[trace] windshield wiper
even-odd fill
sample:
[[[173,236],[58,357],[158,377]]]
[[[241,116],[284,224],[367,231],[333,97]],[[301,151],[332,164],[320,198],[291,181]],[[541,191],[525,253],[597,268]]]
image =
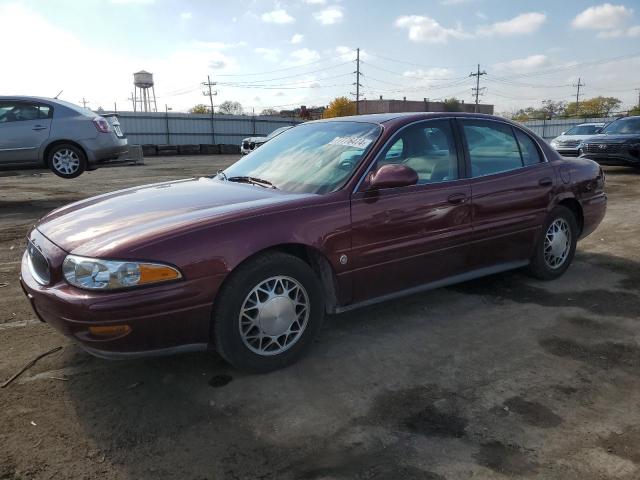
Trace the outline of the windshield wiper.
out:
[[[268,188],[278,189],[275,185],[267,180],[261,179],[256,177],[248,176],[235,176],[227,178],[227,181],[233,182],[244,183],[248,183]]]

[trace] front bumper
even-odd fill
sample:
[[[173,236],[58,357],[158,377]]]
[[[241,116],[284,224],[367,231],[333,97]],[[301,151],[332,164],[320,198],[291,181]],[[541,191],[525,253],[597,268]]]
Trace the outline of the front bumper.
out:
[[[145,288],[108,292],[97,292],[82,290],[69,285],[61,277],[60,266],[66,253],[34,229],[31,235],[49,260],[52,271],[51,284],[44,286],[38,283],[31,273],[26,252],[22,260],[20,281],[34,311],[40,320],[49,324],[63,334],[80,343],[89,353],[104,358],[131,358],[206,349],[209,342],[213,300],[222,280],[221,276],[181,281]],[[127,333],[109,337],[91,335],[90,326],[111,326],[127,325],[131,328]]]
[[[631,166],[640,167],[640,153],[634,150],[631,149],[627,150],[623,150],[613,153],[600,153],[586,152],[582,153],[581,157],[590,159],[602,165],[621,166]]]

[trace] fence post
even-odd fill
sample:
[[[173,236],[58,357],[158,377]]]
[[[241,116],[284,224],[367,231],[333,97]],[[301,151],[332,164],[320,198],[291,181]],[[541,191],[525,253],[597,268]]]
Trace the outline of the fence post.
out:
[[[546,139],[546,118],[547,117],[543,118],[543,122],[542,137],[544,139]]]

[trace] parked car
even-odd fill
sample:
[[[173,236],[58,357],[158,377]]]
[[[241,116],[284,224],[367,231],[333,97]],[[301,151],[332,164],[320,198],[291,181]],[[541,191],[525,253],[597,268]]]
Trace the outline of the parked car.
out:
[[[123,133],[116,116],[111,116],[110,121],[86,109],[61,100],[37,97],[16,97],[0,96],[0,166],[11,166],[40,165],[50,168],[56,175],[65,178],[74,178],[80,175],[86,170],[94,169],[103,161],[117,158],[122,153],[127,151],[127,139]]]
[[[640,116],[632,116],[618,119],[605,126],[600,134],[583,140],[579,146],[579,152],[581,157],[592,159],[603,165],[618,165],[635,167],[640,169]]]
[[[584,123],[572,127],[568,131],[564,132],[559,136],[550,141],[550,145],[563,156],[579,156],[578,148],[579,144],[585,139],[599,133],[605,125],[605,123]]]
[[[231,365],[253,371],[269,371],[292,363],[311,347],[326,313],[338,313],[393,298],[521,267],[539,279],[555,279],[564,273],[573,259],[577,240],[591,234],[605,215],[604,175],[599,165],[588,159],[564,159],[543,140],[514,122],[492,116],[458,113],[370,114],[304,123],[284,133],[215,176],[131,188],[88,199],[57,209],[40,220],[31,232],[21,267],[21,282],[38,317],[79,342],[89,353],[106,358],[126,358],[215,348]]]
[[[294,126],[284,126],[276,129],[267,136],[261,136],[249,137],[242,140],[240,149],[242,155],[246,155],[270,140],[274,138],[285,131],[293,127]]]

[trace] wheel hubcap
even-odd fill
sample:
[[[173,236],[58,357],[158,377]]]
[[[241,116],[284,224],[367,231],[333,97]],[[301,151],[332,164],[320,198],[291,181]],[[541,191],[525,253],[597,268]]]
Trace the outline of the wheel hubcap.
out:
[[[61,173],[68,175],[75,173],[79,168],[80,164],[80,160],[77,154],[73,150],[67,149],[62,149],[55,152],[53,156],[53,166],[55,170]]]
[[[568,223],[563,218],[558,218],[551,223],[545,235],[544,248],[544,256],[546,264],[551,268],[555,269],[561,267],[564,263],[569,253],[571,246],[571,232]]]
[[[307,292],[301,284],[293,278],[282,276],[275,276],[263,281],[253,288],[243,302],[239,316],[239,330],[243,342],[251,351],[260,355],[274,355],[282,353],[292,347],[301,337],[307,325],[309,316],[309,301]]]

